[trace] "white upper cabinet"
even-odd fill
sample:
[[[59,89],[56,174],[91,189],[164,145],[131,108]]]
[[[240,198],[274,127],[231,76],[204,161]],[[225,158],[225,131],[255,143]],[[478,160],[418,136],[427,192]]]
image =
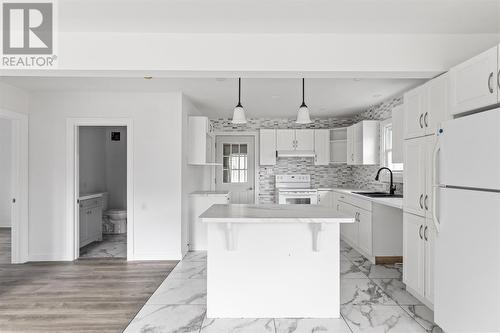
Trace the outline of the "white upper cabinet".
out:
[[[449,96],[448,92],[449,88],[449,74],[445,73],[433,79],[426,83],[426,108],[423,121],[424,121],[425,133],[426,135],[435,134],[439,124],[444,121],[450,119],[451,116],[449,112]]]
[[[296,145],[295,144],[295,130],[293,129],[280,129],[276,130],[276,150],[295,150]]]
[[[438,124],[450,117],[448,109],[448,97],[449,75],[446,73],[429,81],[423,85],[416,88],[404,94],[404,138],[408,139],[427,135],[434,134],[437,128]]]
[[[276,130],[272,129],[260,129],[260,165],[276,165]]]
[[[296,150],[307,151],[313,151],[314,149],[314,129],[297,129],[296,131],[295,129]]]
[[[403,153],[404,131],[404,110],[402,105],[397,105],[399,106],[394,107],[392,111],[392,163],[403,163]]]
[[[450,70],[450,102],[451,114],[454,115],[480,108],[489,106],[498,103],[499,80],[498,75],[499,52],[498,47],[494,47],[456,66]]]
[[[379,121],[371,120],[365,120],[351,126],[347,130],[347,163],[357,165],[370,165],[379,164],[379,139],[380,135],[379,130]]]
[[[314,143],[315,159],[314,161],[315,165],[328,165],[330,162],[330,129],[315,129],[314,132]]]
[[[347,164],[351,165],[354,164],[354,128],[355,127],[351,126],[347,128]]]
[[[189,144],[188,153],[188,164],[201,165],[213,164],[213,156],[212,152],[213,142],[212,129],[208,118],[203,116],[190,116],[188,119]]]
[[[424,86],[420,86],[404,94],[404,106],[405,110],[404,115],[404,119],[405,139],[417,137],[425,135],[424,125],[423,121],[425,105],[425,90]]]
[[[277,146],[278,151],[282,150],[284,151],[291,150],[310,151],[314,151],[314,129],[279,129],[276,130]]]

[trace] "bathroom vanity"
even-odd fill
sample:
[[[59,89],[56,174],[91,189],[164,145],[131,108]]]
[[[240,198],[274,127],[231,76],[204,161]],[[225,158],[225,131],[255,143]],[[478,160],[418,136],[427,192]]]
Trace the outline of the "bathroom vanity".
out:
[[[332,208],[315,205],[226,205],[212,205],[200,216],[202,222],[208,225],[207,300],[207,317],[215,318],[339,318],[340,298],[339,284],[340,280],[339,227],[340,223],[354,223],[354,218],[340,213]]]
[[[103,202],[102,193],[97,194],[87,195],[79,197],[79,246],[80,248],[93,242],[102,240],[102,220]]]

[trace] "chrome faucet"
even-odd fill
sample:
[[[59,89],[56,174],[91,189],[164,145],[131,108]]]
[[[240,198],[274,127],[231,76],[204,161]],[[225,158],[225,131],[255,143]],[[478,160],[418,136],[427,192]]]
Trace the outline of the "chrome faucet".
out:
[[[386,167],[383,167],[379,169],[375,178],[376,181],[380,180],[379,179],[379,175],[382,170],[388,170],[390,173],[390,184],[389,191],[390,195],[394,195],[395,193],[395,189],[396,189],[394,185],[393,184],[393,174],[392,170]]]

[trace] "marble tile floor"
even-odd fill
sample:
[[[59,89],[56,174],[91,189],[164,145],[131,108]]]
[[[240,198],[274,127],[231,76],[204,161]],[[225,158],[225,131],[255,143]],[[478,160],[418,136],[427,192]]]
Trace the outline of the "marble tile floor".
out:
[[[438,333],[443,332],[433,322],[433,312],[406,291],[402,282],[402,267],[390,265],[373,265],[360,254],[345,243],[341,242],[340,268],[341,272],[341,319],[297,319],[275,318],[235,319],[210,319],[206,317],[206,252],[189,252],[162,283],[126,329],[124,333],[174,333],[188,332],[205,333],[298,333],[329,332],[338,333],[377,332],[410,333],[427,332]]]
[[[80,259],[95,258],[127,258],[127,248],[126,244],[127,238],[127,234],[125,233],[123,234],[103,234],[103,240],[99,242],[94,242],[89,244],[85,246],[80,249]]]

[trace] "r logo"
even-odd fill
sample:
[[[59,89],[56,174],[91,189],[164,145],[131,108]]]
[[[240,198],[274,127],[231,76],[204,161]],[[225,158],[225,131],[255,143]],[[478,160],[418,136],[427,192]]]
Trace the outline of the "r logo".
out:
[[[53,50],[53,7],[52,3],[3,3],[3,54],[52,54]]]

